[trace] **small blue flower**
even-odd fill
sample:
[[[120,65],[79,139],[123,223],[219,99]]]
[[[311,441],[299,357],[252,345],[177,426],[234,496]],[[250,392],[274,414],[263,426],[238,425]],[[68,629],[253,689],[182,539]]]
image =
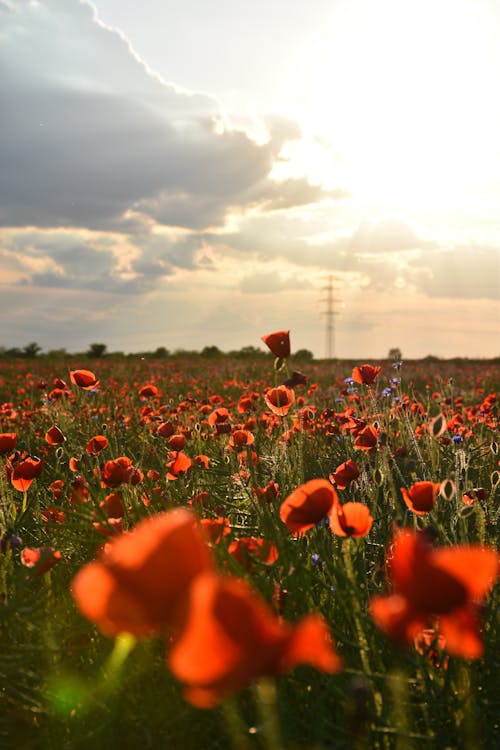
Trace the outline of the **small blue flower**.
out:
[[[462,443],[463,441],[463,440],[462,436],[458,435],[454,435],[456,436],[453,436],[453,443],[458,444]]]
[[[351,385],[355,382],[352,377],[347,377],[344,379],[344,383],[347,385]]]
[[[311,556],[311,561],[313,565],[318,565],[321,561],[320,555],[317,553],[313,553]]]

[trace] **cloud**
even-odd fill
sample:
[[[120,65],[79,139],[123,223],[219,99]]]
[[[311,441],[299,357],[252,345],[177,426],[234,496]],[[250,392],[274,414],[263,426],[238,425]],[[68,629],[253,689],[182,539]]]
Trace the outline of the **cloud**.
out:
[[[208,95],[186,92],[161,80],[137,57],[124,37],[99,22],[90,3],[73,0],[45,0],[39,3],[17,0],[10,11],[3,5],[5,23],[0,40],[0,102],[2,138],[0,144],[0,223],[5,226],[76,227],[118,231],[136,231],[143,216],[162,224],[200,229],[223,224],[228,210],[260,202],[271,209],[324,199],[325,193],[303,181],[291,181],[280,186],[267,179],[285,140],[301,137],[297,124],[278,117],[265,121],[270,140],[260,146],[241,131],[216,128],[222,121],[219,103]]]

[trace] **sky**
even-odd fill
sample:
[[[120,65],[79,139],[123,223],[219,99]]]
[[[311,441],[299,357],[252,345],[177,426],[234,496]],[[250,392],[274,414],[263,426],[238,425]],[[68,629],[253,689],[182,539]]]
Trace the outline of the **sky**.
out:
[[[271,0],[141,0],[0,0],[0,346],[13,347],[36,341],[46,350],[84,351],[93,342],[105,342],[110,350],[199,349],[212,344],[225,351],[260,344],[260,336],[275,330],[291,329],[292,350],[306,348],[323,358],[327,350],[326,322],[333,320],[333,354],[340,358],[381,358],[397,346],[405,357],[440,356],[494,357],[500,354],[500,6],[498,0]],[[329,284],[333,289],[333,318],[326,316]]]

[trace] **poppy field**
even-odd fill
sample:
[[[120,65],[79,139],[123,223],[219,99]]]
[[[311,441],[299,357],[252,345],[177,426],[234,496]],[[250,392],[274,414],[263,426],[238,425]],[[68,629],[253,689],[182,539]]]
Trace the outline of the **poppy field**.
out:
[[[461,361],[295,362],[287,330],[262,336],[270,355],[264,357],[106,357],[0,361],[0,746],[20,748],[238,750],[476,749],[500,747],[497,552],[500,476],[497,400],[500,372],[496,362]]]

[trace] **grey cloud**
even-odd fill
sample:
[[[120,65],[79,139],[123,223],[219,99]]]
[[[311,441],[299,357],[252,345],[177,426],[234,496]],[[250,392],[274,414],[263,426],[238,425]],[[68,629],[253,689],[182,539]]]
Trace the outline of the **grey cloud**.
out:
[[[263,272],[250,275],[243,278],[240,283],[240,289],[243,293],[254,294],[273,294],[278,292],[294,290],[303,290],[311,287],[311,284],[294,275],[290,275],[283,277],[274,272],[267,273]]]
[[[123,37],[95,22],[91,5],[73,0],[46,0],[38,7],[26,1],[18,0],[9,14],[0,41],[0,126],[3,134],[0,144],[0,224],[7,226],[74,227],[130,232],[141,231],[140,213],[160,223],[199,229],[222,224],[230,206],[244,206],[260,198],[271,206],[288,206],[321,197],[321,192],[305,185],[284,185],[282,196],[275,187],[262,187],[285,140],[300,137],[296,123],[273,117],[267,123],[272,140],[260,147],[241,132],[229,131],[217,135],[213,123],[220,111],[216,101],[205,95],[184,93],[162,82],[135,56]],[[137,213],[130,218],[124,215],[130,210]]]
[[[420,259],[416,259],[410,262],[409,279],[423,292],[430,297],[437,298],[470,299],[490,299],[498,301],[500,297],[500,248],[465,246],[458,246],[453,249],[435,251]]]

